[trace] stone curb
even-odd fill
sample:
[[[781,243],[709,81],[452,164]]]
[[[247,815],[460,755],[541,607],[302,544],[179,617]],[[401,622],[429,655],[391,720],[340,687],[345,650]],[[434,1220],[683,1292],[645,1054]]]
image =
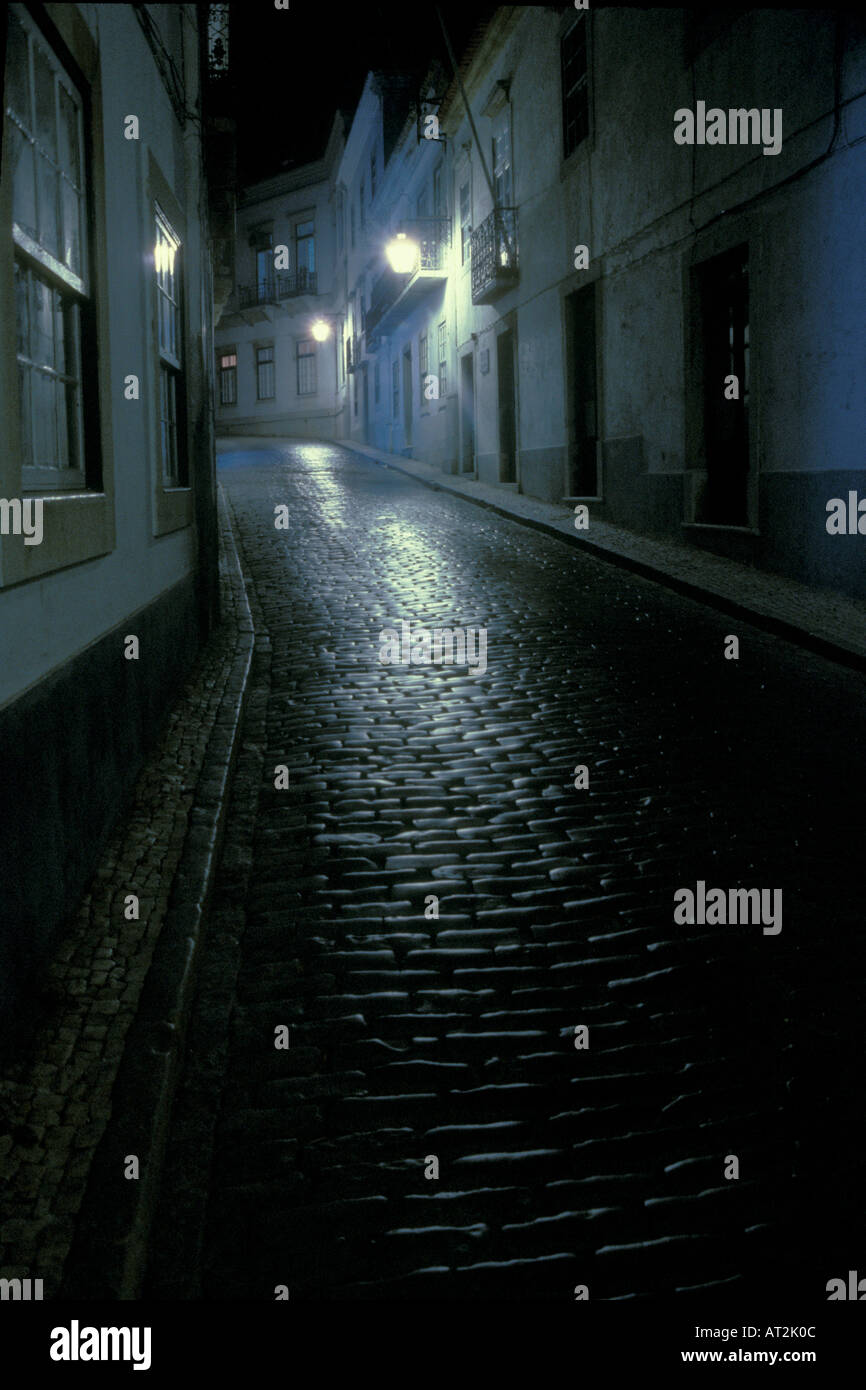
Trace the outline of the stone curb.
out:
[[[237,754],[255,637],[254,628],[227,503],[220,488],[219,501],[231,589],[235,602],[236,639],[231,672],[208,742],[180,860],[172,885],[169,904],[134,1018],[127,1035],[112,1094],[110,1119],[93,1158],[60,1293],[60,1298],[133,1300],[140,1297],[150,1225],[156,1208],[171,1107],[178,1080],[207,908],[223,834],[231,779]],[[139,1160],[139,1180],[124,1179],[124,1159],[133,1153]]]
[[[400,472],[425,487],[446,492],[508,519],[587,551],[603,561],[628,570],[663,585],[684,596],[710,606],[730,616],[746,620],[756,627],[797,644],[821,656],[860,672],[866,672],[866,649],[846,645],[778,615],[761,610],[746,602],[695,581],[683,578],[636,556],[628,554],[569,530],[562,525],[529,515],[519,509],[467,492],[464,488],[449,485],[448,474],[427,478],[412,468],[402,466],[393,455],[384,455],[366,447],[359,448],[344,441],[334,441],[338,447],[385,468]]]

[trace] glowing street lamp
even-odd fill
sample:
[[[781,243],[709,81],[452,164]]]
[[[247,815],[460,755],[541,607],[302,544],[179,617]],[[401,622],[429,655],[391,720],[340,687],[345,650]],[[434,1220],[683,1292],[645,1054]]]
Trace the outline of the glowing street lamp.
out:
[[[320,318],[315,321],[312,325],[311,330],[313,337],[317,342],[324,342],[330,337],[331,331],[330,325]]]
[[[386,245],[386,254],[393,270],[399,274],[407,274],[412,272],[417,265],[419,254],[419,245],[401,232]]]

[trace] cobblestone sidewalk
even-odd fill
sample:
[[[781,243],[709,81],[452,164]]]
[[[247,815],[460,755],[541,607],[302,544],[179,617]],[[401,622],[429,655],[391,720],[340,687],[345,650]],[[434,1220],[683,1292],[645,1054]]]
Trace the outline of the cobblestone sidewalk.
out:
[[[34,1009],[29,1035],[0,1062],[0,1277],[42,1279],[44,1298],[57,1297],[95,1153],[112,1111],[112,1093],[128,1035],[167,916],[180,864],[190,862],[184,851],[216,771],[209,756],[215,727],[240,711],[232,689],[238,659],[250,646],[249,615],[227,513],[221,508],[220,562],[222,621],[167,716],[164,732],[140,775],[127,816],[108,843],[90,887],[57,946]],[[131,892],[139,896],[139,920],[125,920],[123,898]],[[199,853],[196,861],[203,873],[207,860]],[[203,883],[185,885],[201,894]]]

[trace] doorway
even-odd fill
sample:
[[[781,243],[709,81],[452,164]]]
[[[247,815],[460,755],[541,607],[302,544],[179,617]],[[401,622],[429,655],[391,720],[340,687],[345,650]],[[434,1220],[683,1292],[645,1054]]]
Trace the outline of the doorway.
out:
[[[413,396],[412,373],[412,353],[411,344],[404,348],[402,360],[403,394],[404,447],[408,449],[412,447],[413,431]]]
[[[598,497],[597,456],[598,422],[596,334],[596,286],[594,282],[567,297],[567,325],[569,349],[569,458],[568,497]]]
[[[516,417],[514,351],[514,334],[510,329],[497,336],[497,361],[500,483],[516,483]]]
[[[370,445],[369,402],[368,376],[366,360],[363,365],[363,407],[362,438],[364,443]]]
[[[474,365],[473,354],[469,352],[461,357],[461,471],[465,473],[473,472],[475,468],[475,410],[474,387]]]
[[[748,247],[741,246],[705,262],[698,269],[702,347],[704,453],[706,462],[706,485],[698,506],[696,520],[705,524],[748,526],[749,516],[749,327]]]

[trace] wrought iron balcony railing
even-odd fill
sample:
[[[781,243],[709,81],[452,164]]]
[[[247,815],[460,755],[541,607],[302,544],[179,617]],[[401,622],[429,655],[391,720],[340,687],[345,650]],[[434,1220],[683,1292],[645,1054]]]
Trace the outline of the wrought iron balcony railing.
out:
[[[285,299],[305,294],[317,294],[317,273],[300,268],[297,272],[278,272],[251,286],[239,286],[238,291],[240,307],[245,308],[265,304],[275,304]]]
[[[516,284],[518,275],[517,209],[512,207],[494,209],[471,235],[471,282],[473,303],[485,303]]]
[[[426,218],[403,222],[399,229],[420,245],[418,269],[422,271],[440,271],[446,268],[446,258],[451,242],[451,218]]]

